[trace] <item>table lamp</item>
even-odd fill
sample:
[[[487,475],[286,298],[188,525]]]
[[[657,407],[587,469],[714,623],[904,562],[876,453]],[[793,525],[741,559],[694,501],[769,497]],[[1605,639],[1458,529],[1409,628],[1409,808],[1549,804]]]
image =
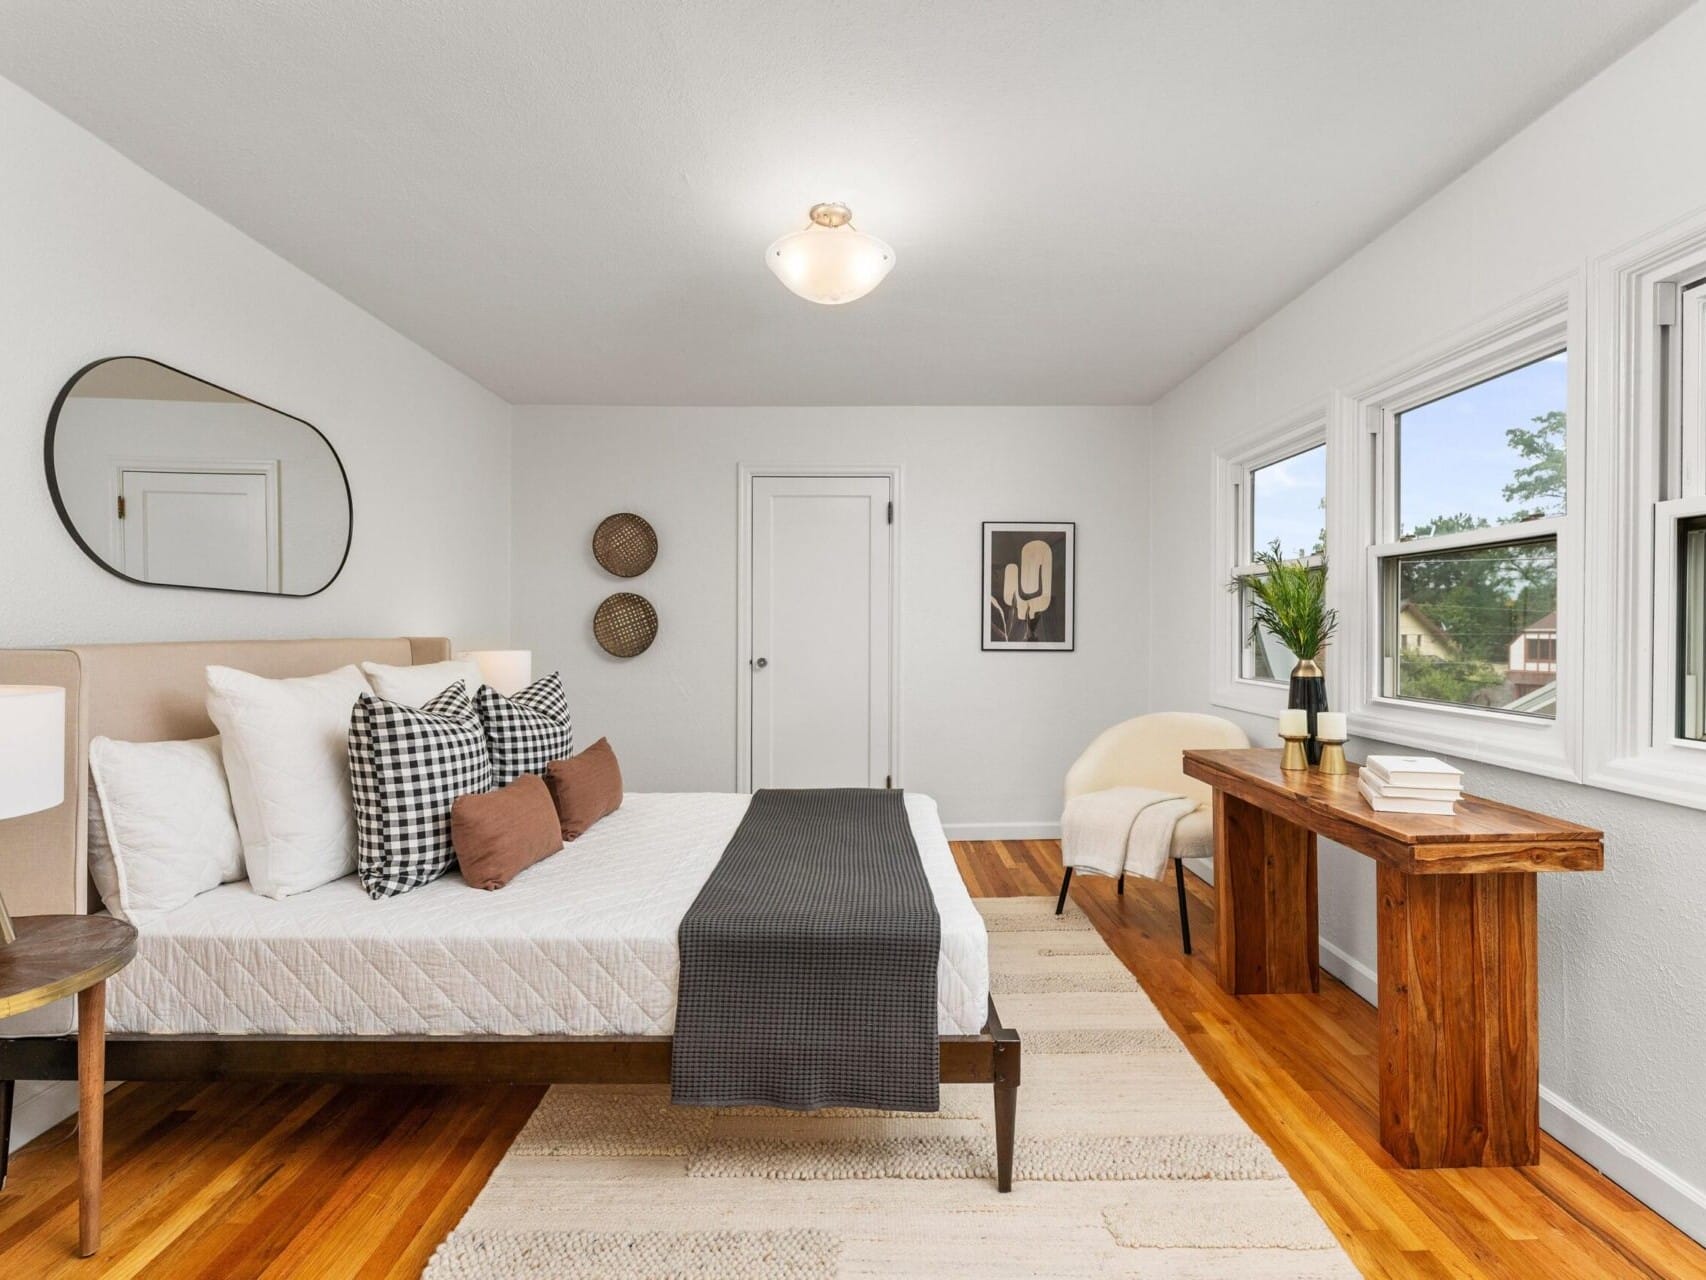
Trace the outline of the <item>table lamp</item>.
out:
[[[529,650],[458,651],[456,659],[474,661],[480,669],[483,682],[501,695],[511,696],[531,683],[532,654]]]
[[[64,800],[64,688],[52,686],[0,685],[0,821],[56,807]],[[17,935],[0,896],[0,947],[12,943]]]

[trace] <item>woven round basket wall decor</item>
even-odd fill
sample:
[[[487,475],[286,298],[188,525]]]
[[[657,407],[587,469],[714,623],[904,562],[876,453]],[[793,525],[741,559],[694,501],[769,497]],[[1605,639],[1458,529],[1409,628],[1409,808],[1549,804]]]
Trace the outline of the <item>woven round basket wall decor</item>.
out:
[[[602,520],[595,531],[592,542],[595,558],[601,567],[616,576],[627,578],[635,577],[647,571],[655,561],[658,550],[658,540],[655,531],[648,521],[636,514],[625,512],[611,515]]]
[[[629,592],[619,592],[608,597],[599,604],[593,622],[594,637],[606,652],[621,658],[632,658],[646,651],[654,641],[658,628],[658,615],[652,604],[645,597]]]

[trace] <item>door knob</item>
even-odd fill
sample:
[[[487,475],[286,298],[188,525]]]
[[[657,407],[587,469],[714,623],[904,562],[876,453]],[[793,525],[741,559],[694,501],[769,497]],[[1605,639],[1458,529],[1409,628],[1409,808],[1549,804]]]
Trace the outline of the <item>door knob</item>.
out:
[[[753,665],[759,669],[765,669],[768,665],[768,659],[761,657],[756,659],[755,658]]]

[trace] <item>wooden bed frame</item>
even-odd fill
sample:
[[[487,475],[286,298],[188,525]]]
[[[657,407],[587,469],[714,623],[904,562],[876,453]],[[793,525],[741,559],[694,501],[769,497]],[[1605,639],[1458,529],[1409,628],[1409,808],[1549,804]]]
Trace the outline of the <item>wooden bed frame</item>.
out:
[[[450,657],[450,642],[440,637],[415,638],[187,643],[0,651],[0,683],[56,684],[67,689],[66,803],[53,810],[8,822],[0,831],[0,889],[16,914],[89,911],[93,900],[87,872],[88,742],[95,735],[145,742],[202,737],[214,732],[204,710],[205,666],[216,663],[275,677],[309,675],[361,660],[401,665],[441,661]],[[665,1036],[302,1036],[114,1033],[107,1036],[107,1078],[114,1080],[293,1080],[352,1082],[579,1084],[669,1084],[672,1040]],[[940,1038],[941,1082],[993,1085],[998,1191],[1010,1192],[1021,1044],[1019,1033],[1002,1025],[991,999],[987,1024],[978,1035]],[[67,1007],[0,1021],[0,1127],[0,1178],[3,1182],[15,1080],[76,1080],[77,1039]]]
[[[109,1080],[302,1080],[320,1082],[357,1082],[567,1084],[669,1084],[672,1040],[668,1036],[604,1037],[470,1035],[434,1037],[378,1036],[151,1035],[109,1034],[105,1061]],[[994,1094],[997,1190],[1010,1192],[1021,1044],[1018,1032],[1001,1025],[991,1000],[989,1022],[979,1035],[942,1037],[940,1079],[945,1083],[991,1083]],[[78,1037],[74,1036],[0,1038],[0,1153],[10,1128],[12,1082],[21,1079],[76,1080]]]

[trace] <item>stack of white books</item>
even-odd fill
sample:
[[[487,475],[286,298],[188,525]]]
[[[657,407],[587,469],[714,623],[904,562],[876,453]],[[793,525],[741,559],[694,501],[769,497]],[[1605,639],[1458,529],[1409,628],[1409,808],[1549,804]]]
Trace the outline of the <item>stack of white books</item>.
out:
[[[1450,815],[1455,812],[1454,803],[1462,794],[1462,772],[1434,757],[1370,755],[1358,774],[1358,790],[1372,809],[1382,812]]]

